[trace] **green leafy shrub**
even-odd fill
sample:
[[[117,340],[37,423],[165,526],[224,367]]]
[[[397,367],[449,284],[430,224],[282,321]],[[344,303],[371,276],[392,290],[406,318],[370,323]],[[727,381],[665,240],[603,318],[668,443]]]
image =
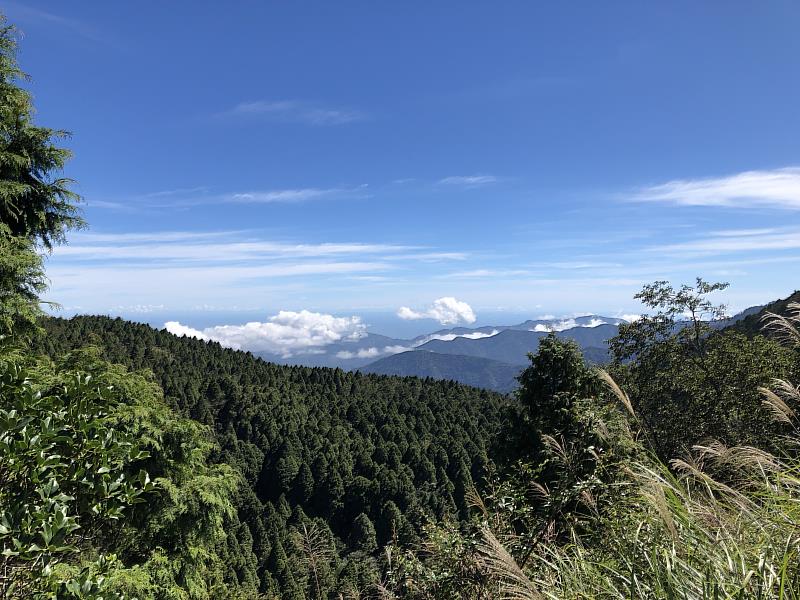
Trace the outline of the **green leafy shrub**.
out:
[[[96,383],[90,375],[75,373],[67,377],[63,384],[47,389],[40,388],[29,370],[13,362],[1,361],[0,366],[0,541],[3,549],[0,567],[4,574],[0,584],[4,597],[27,597],[50,586],[54,566],[63,560],[74,560],[78,553],[89,548],[100,538],[154,487],[146,471],[135,468],[148,457],[128,434],[115,428],[109,416],[118,402],[111,389]],[[82,581],[75,579],[65,583],[67,590],[90,589],[100,584],[84,576]]]

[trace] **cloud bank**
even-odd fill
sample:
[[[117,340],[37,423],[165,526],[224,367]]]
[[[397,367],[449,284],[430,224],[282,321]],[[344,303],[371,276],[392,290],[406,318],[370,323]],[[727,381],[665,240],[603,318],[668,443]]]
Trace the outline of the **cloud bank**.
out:
[[[562,331],[578,327],[584,327],[591,328],[606,324],[606,321],[598,318],[592,318],[588,323],[580,324],[573,318],[569,318],[563,320],[554,322],[547,324],[537,324],[531,331],[539,332]]]
[[[491,337],[500,333],[500,330],[495,329],[488,333],[482,332],[474,332],[462,334],[451,333],[447,334],[433,334],[426,336],[417,342],[416,341],[415,346],[420,346],[432,340],[451,341],[460,337],[473,340]]]
[[[356,351],[340,351],[336,353],[336,357],[342,359],[351,359],[358,358],[362,359],[371,358],[375,358],[379,356],[396,354],[414,349],[413,348],[400,345],[393,345],[389,346],[385,346],[382,348],[375,347],[363,348]]]
[[[358,316],[340,317],[303,310],[299,312],[281,311],[264,322],[250,322],[243,325],[228,325],[209,327],[201,331],[184,325],[176,321],[166,322],[164,328],[175,335],[193,337],[208,341],[215,341],[229,348],[259,352],[267,352],[287,358],[299,353],[307,353],[336,342],[359,339],[366,335],[366,327]]]
[[[453,297],[443,297],[434,301],[432,305],[425,310],[419,311],[404,306],[399,309],[397,313],[398,317],[405,320],[434,319],[443,325],[455,325],[461,323],[465,323],[470,324],[476,322],[476,316],[470,305]]]

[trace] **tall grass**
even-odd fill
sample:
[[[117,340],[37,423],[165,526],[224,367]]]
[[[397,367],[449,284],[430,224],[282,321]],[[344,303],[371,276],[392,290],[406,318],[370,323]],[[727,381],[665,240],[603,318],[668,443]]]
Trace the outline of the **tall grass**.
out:
[[[796,452],[800,433],[800,390],[787,381],[775,381],[770,389],[763,389],[764,407],[786,426],[790,442],[785,456],[776,456],[754,447],[726,447],[716,442],[695,447],[689,457],[663,464],[646,452],[621,469],[613,511],[598,520],[596,530],[588,534],[571,531],[566,543],[537,546],[523,569],[490,529],[484,529],[476,560],[495,582],[496,597],[510,600],[659,598],[676,599],[800,599],[800,454]],[[800,346],[800,304],[792,304],[788,316],[769,315],[767,328]],[[632,436],[640,425],[627,395],[605,372],[599,375],[630,415]]]

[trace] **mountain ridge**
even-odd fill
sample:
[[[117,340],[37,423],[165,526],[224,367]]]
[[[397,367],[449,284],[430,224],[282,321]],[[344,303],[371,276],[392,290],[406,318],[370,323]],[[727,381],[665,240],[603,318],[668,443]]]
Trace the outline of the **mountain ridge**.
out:
[[[509,364],[479,357],[450,354],[444,354],[417,349],[382,358],[357,370],[365,373],[451,380],[462,384],[507,394],[517,387],[516,378],[522,370],[522,366]]]
[[[577,317],[557,317],[542,319],[531,319],[511,325],[487,325],[473,328],[462,326],[441,329],[411,338],[397,338],[367,331],[362,337],[332,343],[322,348],[315,348],[305,353],[297,353],[287,356],[266,352],[254,352],[257,356],[278,364],[295,364],[307,366],[321,366],[354,370],[391,355],[422,348],[443,353],[478,356],[512,364],[525,364],[528,352],[537,350],[539,339],[551,331],[566,339],[575,339],[583,348],[604,346],[605,339],[613,337],[619,324],[627,321],[621,318],[590,314]],[[513,340],[514,350],[505,353],[490,349],[498,343],[487,341],[505,333],[500,339],[501,345],[505,339]],[[473,345],[469,344],[462,348],[464,341],[480,342]],[[489,349],[481,351],[484,346]]]

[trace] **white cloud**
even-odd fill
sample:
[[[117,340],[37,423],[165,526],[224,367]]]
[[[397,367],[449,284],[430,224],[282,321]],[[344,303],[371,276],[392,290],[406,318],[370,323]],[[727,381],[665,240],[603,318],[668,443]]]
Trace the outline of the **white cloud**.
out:
[[[432,319],[437,321],[443,325],[453,325],[461,323],[475,323],[476,317],[471,307],[466,302],[460,301],[453,297],[443,297],[434,301],[432,305],[423,311],[417,311],[407,307],[401,307],[397,313],[398,317],[405,320]]]
[[[195,338],[206,341],[210,339],[206,334],[198,330],[182,324],[176,321],[169,321],[164,324],[164,328],[170,333],[181,338],[183,336]]]
[[[336,357],[341,359],[366,358],[375,358],[379,356],[395,354],[407,351],[413,349],[400,345],[394,345],[392,346],[386,346],[381,349],[375,347],[363,348],[356,351],[341,351],[336,353]]]
[[[556,318],[550,315],[546,315],[540,320],[550,319],[552,322],[545,324],[537,324],[531,331],[539,332],[562,331],[578,327],[593,328],[602,325],[607,324],[607,322],[594,316],[588,323],[578,323],[575,318],[565,318],[561,320],[556,320]]]
[[[459,337],[475,340],[476,339],[481,339],[495,336],[501,331],[495,329],[488,333],[482,332],[475,332],[460,334],[451,333],[449,334],[432,334],[423,338],[414,344],[415,346],[419,346],[433,340],[451,341]]]
[[[146,211],[150,212],[165,209],[184,209],[207,205],[218,205],[222,203],[250,204],[298,203],[324,198],[349,199],[362,199],[368,197],[369,184],[363,184],[337,187],[307,187],[245,190],[213,193],[207,188],[203,187],[166,190],[127,198],[124,202],[93,199],[89,199],[88,206],[135,212]]]
[[[308,302],[308,294],[323,289],[326,301],[330,298],[331,286],[346,286],[345,278],[366,277],[357,285],[365,286],[367,281],[392,281],[410,265],[463,258],[463,253],[437,252],[436,248],[413,245],[395,245],[382,243],[325,241],[310,243],[299,243],[289,240],[264,238],[261,232],[251,230],[198,232],[168,230],[161,232],[79,232],[71,237],[70,244],[56,247],[48,260],[48,275],[52,282],[52,295],[68,305],[80,305],[91,311],[106,311],[109,307],[136,304],[164,304],[173,309],[200,304],[229,305],[240,303],[242,297],[282,297],[284,302],[302,306]]]
[[[624,266],[624,264],[612,262],[589,262],[591,261],[579,262],[556,262],[545,265],[551,267],[560,269],[575,270],[613,268],[619,268]]]
[[[530,270],[516,269],[511,270],[507,269],[475,269],[466,271],[454,272],[442,275],[443,278],[471,279],[474,278],[493,278],[529,276],[533,273]]]
[[[209,191],[206,186],[197,186],[190,188],[177,188],[152,192],[145,194],[145,198],[157,198],[175,196],[180,196],[196,194],[203,194]]]
[[[243,102],[223,114],[230,116],[247,116],[285,122],[297,122],[320,126],[329,125],[340,125],[365,120],[366,116],[363,112],[349,109],[325,107],[304,102],[289,100],[272,101],[260,100],[259,101]]]
[[[251,238],[244,231],[234,235],[228,232],[214,233],[165,232],[150,234],[77,234],[71,244],[57,247],[54,251],[55,257],[67,257],[76,259],[108,262],[114,260],[166,261],[170,263],[177,261],[206,261],[211,262],[234,261],[257,261],[261,263],[268,258],[307,258],[359,254],[367,255],[382,254],[387,258],[426,261],[430,259],[431,252],[420,252],[423,248],[416,246],[358,243],[334,243],[300,244]],[[442,253],[442,257],[459,258],[460,254]]]
[[[440,184],[461,186],[464,187],[475,187],[495,183],[498,181],[497,177],[490,175],[473,175],[469,176],[452,176],[444,178],[439,181]]]
[[[340,192],[342,190],[334,189],[303,188],[299,189],[290,189],[246,192],[229,194],[226,199],[232,202],[251,203],[273,203],[280,202],[287,203],[300,202]]]
[[[133,232],[123,233],[117,232],[101,233],[93,231],[89,232],[81,231],[73,233],[70,237],[70,246],[60,246],[61,249],[73,247],[76,243],[79,247],[84,244],[94,244],[108,242],[112,242],[116,245],[132,243],[181,242],[205,242],[215,238],[241,236],[243,231],[230,230],[231,231],[202,232],[177,231]]]
[[[108,209],[113,211],[126,212],[134,212],[137,210],[130,205],[119,202],[108,201],[89,199],[85,205],[92,208]]]
[[[800,228],[776,228],[774,229],[755,229],[727,230],[707,233],[703,238],[690,241],[653,247],[649,250],[661,253],[667,252],[672,254],[695,255],[710,255],[742,252],[773,251],[800,249]]]
[[[379,356],[382,352],[376,347],[358,349],[357,351],[341,351],[336,353],[336,357],[342,359],[365,358],[371,358]]]
[[[409,351],[413,349],[413,348],[400,345],[393,345],[384,347],[384,352],[387,354],[396,354]]]
[[[119,41],[83,21],[66,17],[11,1],[5,1],[3,12],[15,22],[22,22],[41,23],[61,28],[66,31],[79,35],[93,41],[117,47]]]
[[[356,340],[366,335],[365,326],[358,316],[340,317],[303,310],[299,312],[283,311],[269,318],[267,322],[250,322],[243,325],[225,325],[210,327],[200,331],[175,322],[166,323],[165,328],[176,335],[185,335],[199,339],[215,341],[227,347],[257,352],[267,352],[287,358],[299,352],[307,353],[311,350],[326,346],[332,343],[348,340]]]
[[[428,253],[400,254],[390,257],[395,260],[400,260],[413,259],[421,262],[434,263],[446,261],[463,261],[467,259],[469,255],[464,252],[426,252]]]
[[[800,167],[789,167],[780,169],[755,171],[749,171],[725,177],[698,179],[675,180],[642,189],[634,199],[641,201],[669,202],[681,205],[698,206],[714,206],[740,208],[761,208],[765,207],[795,210],[800,210]]]
[[[636,322],[642,318],[642,314],[624,314],[619,317],[630,323]]]
[[[108,312],[115,313],[136,313],[145,314],[165,310],[165,304],[136,304],[134,305],[119,305],[111,308]]]

